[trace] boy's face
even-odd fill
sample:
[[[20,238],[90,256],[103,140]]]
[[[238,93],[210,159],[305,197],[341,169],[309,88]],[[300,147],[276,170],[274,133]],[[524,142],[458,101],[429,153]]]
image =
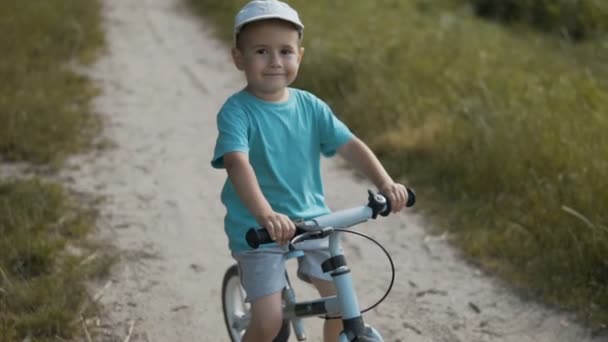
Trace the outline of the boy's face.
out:
[[[232,51],[234,62],[238,69],[244,71],[248,84],[247,89],[255,95],[267,101],[280,101],[287,98],[286,88],[295,80],[304,50],[299,44],[299,33],[291,24],[280,20],[265,20],[249,24],[240,33],[236,48]]]

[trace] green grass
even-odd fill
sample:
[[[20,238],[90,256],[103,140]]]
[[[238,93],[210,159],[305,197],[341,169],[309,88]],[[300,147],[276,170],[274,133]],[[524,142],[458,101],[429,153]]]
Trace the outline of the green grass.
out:
[[[445,2],[384,0],[372,2],[332,1],[320,5],[301,0],[291,0],[291,4],[299,10],[306,27],[304,42],[306,52],[296,86],[310,90],[327,100],[338,115],[378,153],[393,175],[407,177],[407,183],[419,191],[419,209],[426,210],[440,229],[450,231],[454,241],[475,261],[511,282],[515,287],[548,303],[574,310],[590,324],[608,324],[608,215],[604,207],[608,200],[608,115],[608,47],[606,35],[575,45],[521,26],[509,27],[480,19]],[[218,35],[230,41],[233,16],[245,1],[187,0],[201,13],[211,18],[218,26]]]
[[[99,5],[95,0],[84,1],[72,0],[42,1],[31,0],[23,1],[0,0],[0,32],[0,50],[2,54],[0,61],[0,124],[0,157],[6,161],[25,161],[41,164],[47,163],[58,164],[67,156],[89,145],[98,128],[97,118],[89,114],[89,101],[97,91],[85,77],[70,70],[69,64],[75,62],[89,62],[102,45],[103,37],[100,30]]]
[[[85,239],[94,223],[95,213],[84,209],[59,184],[30,179],[0,184],[0,308],[0,341],[22,340],[29,335],[34,341],[54,341],[57,337],[72,338],[80,330],[78,314],[90,300],[84,280],[93,280],[107,274],[111,258],[89,258],[98,247]],[[90,313],[94,306],[89,306],[85,314]]]
[[[0,162],[17,162],[44,167],[32,169],[55,173],[69,155],[91,148],[100,127],[98,119],[91,112],[90,101],[97,92],[87,78],[73,71],[72,66],[85,64],[93,61],[103,42],[100,24],[100,3],[95,0],[14,1],[0,0],[0,52],[0,80]],[[41,172],[39,176],[0,179],[0,341],[53,341],[73,339],[84,340],[79,318],[91,314],[96,308],[90,300],[86,284],[106,275],[113,259],[97,244],[86,237],[94,225],[95,216],[94,204],[87,204],[81,197],[69,192],[61,184],[41,180],[45,175]]]

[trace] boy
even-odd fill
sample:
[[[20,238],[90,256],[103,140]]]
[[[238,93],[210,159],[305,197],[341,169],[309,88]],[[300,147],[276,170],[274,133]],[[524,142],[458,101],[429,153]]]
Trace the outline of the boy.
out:
[[[400,211],[408,200],[405,186],[394,182],[368,147],[350,132],[325,103],[310,93],[288,86],[295,80],[304,51],[300,45],[304,27],[295,10],[279,0],[257,0],[247,3],[235,17],[235,44],[232,55],[235,66],[246,75],[247,87],[228,98],[217,116],[219,132],[212,162],[213,167],[226,169],[228,178],[222,191],[222,201],[226,207],[225,228],[233,256],[239,264],[241,280],[251,306],[251,322],[243,338],[243,342],[270,342],[277,334],[282,323],[281,292],[285,285],[283,252],[287,251],[285,245],[295,232],[294,219],[308,219],[330,212],[325,202],[320,169],[320,155],[333,156],[336,152],[362,171],[390,201],[394,212]],[[314,285],[322,296],[334,295],[335,291],[330,276],[322,272],[320,265],[330,254],[326,249],[306,251],[306,256],[299,259],[298,277]],[[265,227],[276,243],[252,251],[246,244],[245,232],[252,227]],[[324,327],[324,341],[336,341],[342,328],[340,320],[327,320]]]

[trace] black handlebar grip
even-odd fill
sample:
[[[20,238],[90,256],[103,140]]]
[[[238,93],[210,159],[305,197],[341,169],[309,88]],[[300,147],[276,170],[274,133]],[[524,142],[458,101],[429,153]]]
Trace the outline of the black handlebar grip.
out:
[[[275,241],[271,238],[269,232],[264,228],[260,228],[258,229],[254,228],[250,228],[246,234],[246,240],[248,244],[251,248],[256,249],[262,244],[274,243]],[[294,237],[306,232],[306,230],[300,227],[296,226]]]
[[[246,234],[246,240],[248,244],[251,248],[256,249],[262,244],[270,243],[274,242],[266,229],[260,229],[250,228]]]
[[[414,191],[412,189],[406,188],[408,195],[408,200],[406,204],[406,207],[411,207],[415,204],[416,200],[416,195]]]

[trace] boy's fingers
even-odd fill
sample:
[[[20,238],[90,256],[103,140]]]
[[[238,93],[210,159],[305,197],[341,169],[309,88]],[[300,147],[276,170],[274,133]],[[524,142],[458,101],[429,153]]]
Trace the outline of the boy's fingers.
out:
[[[265,226],[265,228],[267,231],[272,240],[276,240],[276,235],[273,223],[270,221],[268,221]]]
[[[395,195],[396,201],[396,205],[392,208],[394,208],[394,212],[398,212],[402,209],[403,205],[402,199],[401,198],[398,193],[396,194]]]
[[[394,191],[390,191],[389,194],[389,198],[391,205],[392,212],[395,213],[399,211],[400,207],[400,202],[399,198],[395,192]]]
[[[293,236],[295,231],[295,229],[291,227],[291,224],[285,232],[285,239],[287,243]]]
[[[282,225],[280,219],[276,219],[275,217],[273,224],[274,230],[274,240],[278,242],[282,241]]]
[[[286,243],[290,240],[293,235],[295,231],[295,226],[288,217],[283,217],[281,221],[281,238],[280,240],[282,244]]]
[[[401,209],[405,206],[407,193],[406,192],[404,188],[405,187],[401,187],[398,192],[399,196],[400,205],[400,209]]]
[[[265,225],[267,231],[272,240],[280,244],[284,244],[288,242],[293,236],[295,232],[295,224],[286,216],[278,215],[268,219]]]
[[[284,231],[283,230],[285,242],[287,242],[293,237],[295,230],[295,226],[292,221],[288,218],[286,218],[286,223]]]
[[[407,203],[407,193],[404,189],[401,193],[401,209],[405,208]]]
[[[404,188],[398,187],[400,188],[394,189],[391,193],[391,197],[392,195],[394,205],[392,206],[393,210],[393,212],[397,212],[404,208],[407,199],[406,198],[407,194]]]
[[[275,231],[276,237],[276,241],[281,242],[282,242],[284,238],[283,235],[283,229],[281,221],[277,222],[277,226]]]
[[[277,242],[281,244],[282,244],[285,239],[285,229],[283,226],[283,221],[279,217],[277,224]]]

